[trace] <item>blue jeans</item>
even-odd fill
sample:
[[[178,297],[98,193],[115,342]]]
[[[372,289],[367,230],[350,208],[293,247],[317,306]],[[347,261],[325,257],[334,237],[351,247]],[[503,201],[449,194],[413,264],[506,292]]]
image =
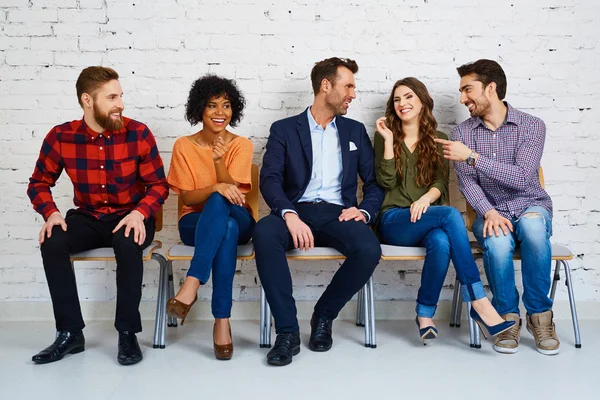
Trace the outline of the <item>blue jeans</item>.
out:
[[[195,247],[194,253],[187,275],[197,278],[203,285],[209,280],[211,269],[213,273],[212,313],[215,318],[230,318],[232,303],[232,286],[236,268],[237,250],[238,244],[245,244],[250,240],[255,222],[253,218],[245,208],[231,203],[218,193],[213,193],[206,202],[202,211],[188,214],[179,219],[179,231],[182,242],[186,245]]]
[[[464,301],[472,301],[485,297],[485,292],[481,280],[478,268],[473,258],[465,224],[459,211],[453,207],[445,206],[431,206],[415,224],[410,221],[410,209],[395,207],[388,210],[382,215],[378,228],[381,240],[387,244],[398,246],[421,246],[426,248],[426,255],[422,271],[421,286],[418,292],[416,312],[419,317],[433,318],[435,311],[451,258],[455,268],[458,279],[462,286],[462,293]]]
[[[533,314],[547,311],[552,308],[552,301],[548,296],[551,284],[551,246],[549,238],[552,234],[552,220],[549,211],[542,207],[535,206],[527,208],[520,217],[511,220],[514,230],[505,236],[502,232],[498,238],[494,235],[483,238],[484,218],[478,216],[473,225],[472,230],[478,242],[484,251],[484,267],[493,296],[492,303],[499,314],[514,313],[519,314],[519,294],[516,288],[514,272],[513,254],[516,248],[520,246],[523,289],[523,302],[528,314]]]

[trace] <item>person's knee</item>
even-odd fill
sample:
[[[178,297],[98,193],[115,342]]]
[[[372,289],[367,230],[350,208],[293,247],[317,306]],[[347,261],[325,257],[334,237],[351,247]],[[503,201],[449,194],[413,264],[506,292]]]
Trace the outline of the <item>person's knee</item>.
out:
[[[69,252],[69,240],[68,233],[64,231],[60,225],[57,225],[52,228],[52,231],[50,237],[46,237],[40,247],[43,254],[52,254],[58,252]]]
[[[450,255],[450,242],[448,236],[445,232],[440,229],[436,229],[428,234],[428,239],[425,245],[427,254],[433,254],[431,253]]]
[[[259,220],[255,225],[252,233],[252,237],[253,243],[268,243],[281,237],[281,230],[278,225],[277,217],[270,215]]]
[[[142,247],[135,242],[135,233],[134,229],[130,229],[128,236],[125,236],[126,227],[123,227],[113,234],[112,244],[115,251],[122,250],[131,250],[138,251]]]
[[[205,207],[209,205],[227,205],[228,201],[224,196],[217,192],[213,192],[209,197],[206,202]]]
[[[237,239],[239,235],[239,227],[237,221],[233,218],[229,217],[231,218],[228,218],[227,224],[224,236],[225,239],[235,239],[237,242]]]
[[[505,235],[501,232],[499,236],[493,235],[485,238],[483,246],[486,256],[496,259],[502,259],[508,257],[512,258],[512,255],[515,249],[515,243],[511,235]]]
[[[545,217],[541,213],[535,212],[526,212],[520,217],[517,228],[523,239],[535,238],[539,237],[541,238],[545,238],[546,230],[546,224]]]
[[[457,227],[463,229],[465,226],[464,220],[462,215],[459,210],[453,207],[446,207],[447,212],[446,221],[452,225],[452,227]]]
[[[373,233],[373,237],[364,240],[357,246],[356,253],[366,264],[371,265],[377,265],[381,257],[381,245]]]

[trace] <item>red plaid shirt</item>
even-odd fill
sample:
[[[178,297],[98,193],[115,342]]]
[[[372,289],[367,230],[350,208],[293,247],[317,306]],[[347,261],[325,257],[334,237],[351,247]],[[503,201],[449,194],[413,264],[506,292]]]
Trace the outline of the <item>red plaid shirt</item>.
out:
[[[106,215],[137,210],[146,218],[155,215],[169,194],[162,161],[153,135],[145,124],[123,117],[124,127],[117,131],[105,131],[100,134],[90,129],[85,123],[83,119],[65,123],[55,127],[49,132],[44,140],[27,192],[36,211],[46,219],[58,209],[53,199],[50,188],[54,186],[64,168],[74,185],[74,205],[99,219]]]

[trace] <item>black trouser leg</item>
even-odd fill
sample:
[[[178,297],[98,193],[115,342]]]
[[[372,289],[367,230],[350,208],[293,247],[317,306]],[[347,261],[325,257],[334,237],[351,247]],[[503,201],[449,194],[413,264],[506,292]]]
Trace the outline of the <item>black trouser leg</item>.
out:
[[[40,247],[46,276],[52,301],[57,331],[76,332],[82,330],[85,326],[80,308],[74,271],[70,259],[70,254],[103,246],[103,236],[96,220],[92,217],[74,212],[70,210],[66,215],[67,232],[64,232],[60,226],[54,226],[50,237],[46,238]]]
[[[145,220],[146,237],[145,241],[141,246],[134,242],[134,232],[131,230],[128,237],[125,237],[125,226],[112,235],[112,246],[114,250],[117,264],[116,277],[117,295],[116,314],[114,327],[120,332],[127,331],[133,333],[142,332],[141,317],[139,311],[139,306],[142,294],[143,266],[142,254],[144,248],[148,246],[153,240],[155,232],[155,224],[153,219]]]

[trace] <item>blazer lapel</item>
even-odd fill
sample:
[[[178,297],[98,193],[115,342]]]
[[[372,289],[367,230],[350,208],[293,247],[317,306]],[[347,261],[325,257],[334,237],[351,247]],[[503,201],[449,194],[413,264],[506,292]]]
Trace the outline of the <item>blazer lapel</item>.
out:
[[[297,127],[298,133],[304,154],[308,163],[310,170],[309,176],[313,175],[312,174],[312,165],[313,161],[312,144],[310,128],[308,123],[307,110],[298,116],[298,123]]]
[[[341,148],[342,160],[342,183],[346,176],[346,171],[348,171],[349,155],[349,144],[350,142],[349,137],[349,133],[346,128],[344,118],[338,116],[336,119],[336,124]]]

